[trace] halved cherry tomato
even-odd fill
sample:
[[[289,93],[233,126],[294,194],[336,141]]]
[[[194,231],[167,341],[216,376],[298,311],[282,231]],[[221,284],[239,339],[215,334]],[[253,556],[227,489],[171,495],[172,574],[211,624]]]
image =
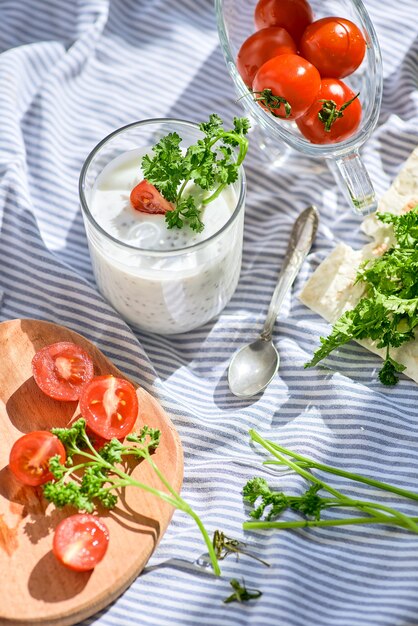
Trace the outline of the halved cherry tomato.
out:
[[[138,400],[134,386],[126,380],[109,375],[94,377],[83,389],[80,399],[80,411],[90,429],[96,434],[107,440],[114,438],[123,438],[133,430],[138,414]]]
[[[321,82],[318,70],[309,62],[297,55],[291,54],[285,54],[273,58],[262,65],[255,76],[252,87],[255,98],[263,107],[268,109],[276,116],[284,119],[293,120],[304,114],[313,103],[319,91]]]
[[[251,87],[256,73],[261,66],[268,60],[273,57],[283,54],[296,54],[297,50],[296,45],[292,38],[284,28],[278,27],[270,27],[257,31],[245,40],[240,49],[237,56],[237,67],[240,74],[247,86]]]
[[[327,17],[318,20],[309,25],[304,32],[300,44],[300,51],[301,55],[316,66],[322,77],[342,78],[354,72],[362,62],[366,49],[365,39],[360,29],[348,19],[336,17]]]
[[[54,555],[62,564],[71,569],[79,572],[88,571],[94,568],[103,558],[107,550],[109,541],[109,532],[106,525],[98,518],[90,514],[75,514],[64,519],[59,523],[54,533],[52,550]]]
[[[333,78],[324,78],[315,102],[306,113],[296,121],[298,128],[307,139],[313,143],[320,144],[336,143],[350,137],[357,129],[361,121],[362,109],[361,104],[356,94],[341,81]],[[326,129],[328,121],[329,130]]]
[[[94,374],[94,369],[91,357],[79,346],[71,342],[60,342],[47,346],[36,353],[32,360],[32,369],[34,378],[37,384],[45,394],[57,400],[68,401],[75,401],[79,399],[81,389],[85,383],[91,380]]]
[[[173,209],[173,205],[165,199],[155,186],[150,183],[145,179],[132,189],[130,196],[130,200],[132,207],[136,210],[147,213],[156,214],[163,214]]]
[[[304,30],[313,21],[313,12],[307,0],[259,0],[256,6],[254,16],[256,28],[260,29],[272,26],[280,26],[286,29],[293,39],[298,44]]]
[[[58,438],[49,431],[34,431],[20,437],[12,446],[9,458],[9,467],[12,472],[22,483],[32,486],[38,486],[54,478],[49,469],[49,461],[53,456],[59,455],[61,463],[65,463],[66,457],[66,451],[64,446]]]

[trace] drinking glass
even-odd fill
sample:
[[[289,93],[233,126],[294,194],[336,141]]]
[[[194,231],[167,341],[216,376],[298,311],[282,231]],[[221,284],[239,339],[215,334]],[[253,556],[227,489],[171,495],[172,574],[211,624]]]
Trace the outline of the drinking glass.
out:
[[[92,211],[92,198],[97,185],[98,178],[108,164],[126,152],[143,148],[147,151],[168,133],[176,132],[183,138],[182,145],[186,148],[204,136],[197,125],[188,121],[173,119],[151,119],[130,124],[113,132],[99,143],[86,159],[81,172],[79,184],[80,200],[95,279],[100,292],[128,323],[142,330],[162,334],[172,334],[185,332],[206,323],[215,316],[226,306],[236,289],[240,272],[243,237],[243,225],[246,188],[244,169],[240,166],[238,179],[232,186],[234,203],[224,224],[207,238],[187,247],[164,250],[148,249],[119,240],[104,230]],[[125,196],[129,199],[129,190],[124,190]],[[206,210],[210,211],[210,203]]]

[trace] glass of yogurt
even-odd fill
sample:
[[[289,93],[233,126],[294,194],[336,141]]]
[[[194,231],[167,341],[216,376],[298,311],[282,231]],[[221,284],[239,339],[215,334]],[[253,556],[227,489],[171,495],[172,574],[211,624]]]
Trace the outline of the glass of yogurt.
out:
[[[161,138],[172,132],[177,132],[183,140],[181,145],[185,149],[203,136],[197,125],[191,122],[173,119],[152,119],[130,124],[110,134],[97,145],[86,159],[81,172],[79,186],[81,205],[95,279],[100,292],[128,323],[142,330],[166,335],[186,332],[204,324],[221,312],[235,291],[240,274],[246,189],[244,169],[240,167],[238,180],[225,188],[215,200],[204,207],[201,217],[205,227],[199,234],[188,227],[168,229],[164,215],[143,213],[134,209],[130,202],[130,192],[144,177],[141,170],[141,160]]]

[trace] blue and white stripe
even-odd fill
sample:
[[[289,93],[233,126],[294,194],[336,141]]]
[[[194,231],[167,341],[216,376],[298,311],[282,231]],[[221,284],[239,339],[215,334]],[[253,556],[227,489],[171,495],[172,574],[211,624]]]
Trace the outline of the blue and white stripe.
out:
[[[83,160],[98,141],[115,128],[138,119],[170,116],[200,121],[215,111],[227,120],[240,113],[218,43],[212,0],[80,0],[76,3],[53,0],[0,0],[0,288],[2,292],[1,320],[30,316],[67,325],[95,342],[123,370],[158,396],[178,427],[186,455],[183,494],[211,530],[219,528],[232,537],[242,538],[241,524],[247,516],[239,492],[248,478],[260,473],[263,456],[247,444],[250,427],[320,460],[416,490],[418,470],[417,386],[406,378],[394,389],[385,389],[375,380],[379,359],[353,343],[327,359],[327,368],[302,369],[328,325],[298,302],[297,294],[310,272],[338,240],[360,247],[366,239],[358,230],[359,220],[344,207],[342,197],[325,165],[291,153],[277,171],[252,144],[246,165],[248,189],[243,266],[237,293],[219,319],[185,335],[170,338],[132,332],[96,292],[78,203],[77,182]],[[198,626],[306,626],[418,626],[417,572],[418,540],[409,533],[370,526],[248,534],[246,540],[273,566],[269,569],[247,559],[224,561],[221,580],[192,573],[189,565],[202,551],[201,537],[190,519],[178,512],[150,562],[150,566],[110,608],[83,623],[104,626]],[[395,4],[365,1],[381,42],[384,64],[384,94],[379,125],[362,153],[379,195],[387,188],[418,141],[417,56],[417,0]],[[276,341],[282,357],[280,374],[261,397],[250,403],[229,394],[225,370],[235,349],[258,332],[283,257],[292,222],[301,209],[314,202],[322,211],[317,242],[276,325]],[[244,575],[248,586],[262,589],[263,597],[252,605],[222,604],[229,591],[228,579]],[[288,473],[276,482],[287,489],[301,490],[301,482]],[[417,508],[392,495],[385,499],[412,514]],[[346,492],[373,495],[369,488],[348,486]],[[184,567],[170,565],[170,559],[184,559]],[[336,487],[345,488],[341,479],[335,478]]]

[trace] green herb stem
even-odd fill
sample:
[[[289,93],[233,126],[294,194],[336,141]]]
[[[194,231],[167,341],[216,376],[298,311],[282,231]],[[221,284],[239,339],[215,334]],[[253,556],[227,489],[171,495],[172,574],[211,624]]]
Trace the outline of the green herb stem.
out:
[[[418,494],[371,478],[320,463],[312,460],[276,444],[270,441],[269,443],[280,452],[282,452],[304,463],[304,467],[313,468],[349,479],[353,481],[363,483],[376,488],[399,495],[406,498],[418,501]],[[272,459],[264,462],[267,465],[288,465],[282,461]]]
[[[145,458],[152,467],[159,478],[175,498],[177,507],[191,516],[194,520],[199,528],[208,550],[212,565],[215,575],[220,575],[221,572],[212,541],[209,536],[204,525],[199,517],[189,505],[181,497],[172,487],[148,453]]]
[[[367,517],[345,518],[330,520],[323,520],[279,521],[245,521],[242,526],[244,530],[290,529],[309,527],[324,527],[363,524],[394,524],[404,528],[406,527],[405,523],[400,520],[387,519],[384,515],[377,517]],[[411,518],[414,522],[418,522],[418,517]]]

